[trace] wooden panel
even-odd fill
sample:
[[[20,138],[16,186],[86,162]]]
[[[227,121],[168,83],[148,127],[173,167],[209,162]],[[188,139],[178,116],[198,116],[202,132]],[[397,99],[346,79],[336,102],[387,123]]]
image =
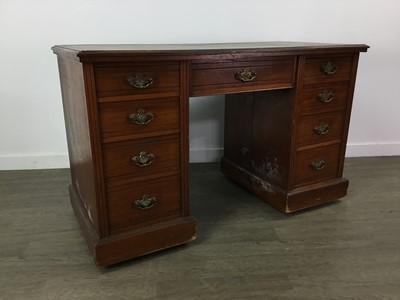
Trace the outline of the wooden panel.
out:
[[[333,113],[327,113],[308,116],[300,118],[300,122],[297,126],[297,132],[296,137],[298,146],[314,143],[320,143],[325,142],[331,140],[340,140],[343,130],[344,120],[344,116],[342,112],[337,112]],[[321,128],[318,128],[324,132],[322,132],[317,129],[318,125]]]
[[[100,120],[101,134],[104,141],[111,141],[123,138],[142,137],[144,136],[165,134],[167,132],[175,129],[175,131],[179,132],[180,117],[179,114],[179,98],[166,98],[166,99],[139,101],[133,101],[118,103],[104,103],[100,105]],[[129,119],[130,115],[138,113],[141,109],[142,110],[153,115],[153,119],[148,124],[137,124]]]
[[[298,186],[317,182],[321,182],[326,180],[336,178],[338,171],[338,165],[340,153],[340,144],[336,144],[334,145],[317,148],[310,150],[301,151],[297,153],[295,165],[295,185]],[[320,170],[314,170],[310,165],[313,161],[318,161],[320,160],[325,161],[325,167]]]
[[[288,188],[288,180],[290,169],[290,155],[292,147],[292,126],[293,122],[292,117],[294,90],[273,90],[275,91],[261,92],[254,93],[254,111],[253,120],[252,153],[252,163],[251,170],[258,176],[271,182],[275,183],[284,188]]]
[[[254,97],[253,93],[241,93],[239,94],[234,94],[226,95],[225,100],[225,116],[224,139],[224,156],[242,166],[251,169],[253,122],[253,112],[254,108],[253,105]]]
[[[324,56],[326,57],[310,58],[306,58],[304,67],[304,71],[303,76],[304,76],[303,83],[305,84],[324,83],[329,82],[348,81],[351,77],[352,66],[353,60],[353,56]],[[322,67],[329,63],[333,64],[332,65],[337,67],[337,71],[333,74],[329,75],[325,74]]]
[[[133,185],[129,185],[119,190],[108,190],[107,195],[108,211],[110,231],[113,233],[117,230],[122,228],[138,226],[143,226],[170,219],[179,217],[181,210],[180,185],[180,180],[179,176],[176,176],[158,180],[138,182]],[[134,203],[145,195],[156,199],[153,207],[146,209],[141,209]]]
[[[155,138],[149,139],[132,140],[123,142],[105,144],[103,156],[104,168],[104,174],[107,179],[115,177],[139,177],[151,174],[158,176],[162,176],[162,171],[180,170],[180,155],[179,140],[178,136],[170,136],[163,139],[159,139]],[[143,151],[144,151],[155,156],[154,160],[147,166],[139,166],[131,159],[135,156],[137,156]]]
[[[64,115],[65,121],[71,172],[72,185],[77,195],[78,201],[82,201],[87,210],[86,212],[98,234],[101,233],[100,227],[99,204],[97,200],[101,197],[96,191],[95,183],[98,178],[95,178],[95,164],[93,156],[91,140],[93,137],[90,133],[88,111],[85,88],[85,84],[82,64],[59,57],[58,62],[63,103]]]
[[[193,64],[192,77],[192,95],[200,95],[204,93],[227,93],[267,89],[292,87],[294,83],[295,57],[288,59],[287,57],[284,59],[280,58],[273,60],[262,60],[255,62],[250,61],[213,63]],[[244,71],[246,68],[256,73],[255,77],[252,81],[244,82],[238,79],[236,74]]]
[[[259,92],[235,94],[226,96],[225,115],[225,142],[224,157],[230,161],[252,172],[262,178],[267,179],[283,187],[287,187],[289,173],[290,161],[292,119],[292,113],[294,94],[292,89],[286,89],[263,92]]]
[[[178,92],[179,90],[179,64],[174,62],[166,63],[163,64],[159,63],[156,64],[150,62],[146,64],[138,64],[130,66],[122,65],[118,66],[107,66],[95,65],[95,73],[96,87],[99,97],[105,97],[132,94],[136,95],[162,92],[164,93],[173,91]],[[134,77],[139,74],[141,74],[152,78],[153,82],[148,88],[137,88],[131,85],[128,80],[129,78]]]
[[[337,110],[345,110],[347,105],[346,101],[348,97],[348,84],[330,84],[328,85],[308,86],[303,88],[302,92],[300,96],[300,105],[302,114],[306,114],[322,112]],[[324,95],[328,96],[329,98],[325,100],[330,102],[322,102],[320,97]],[[328,99],[333,98],[330,100]]]

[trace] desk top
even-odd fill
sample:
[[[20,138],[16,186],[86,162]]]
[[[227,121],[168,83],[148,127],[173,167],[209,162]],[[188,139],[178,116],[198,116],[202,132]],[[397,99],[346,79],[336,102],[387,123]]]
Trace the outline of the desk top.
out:
[[[319,43],[297,42],[287,42],[276,41],[272,42],[231,43],[182,44],[97,44],[75,45],[55,45],[52,49],[56,54],[72,56],[77,58],[81,61],[93,61],[102,60],[106,57],[138,57],[146,55],[160,56],[179,57],[185,57],[185,59],[192,59],[204,55],[217,55],[215,54],[225,55],[246,54],[271,55],[310,54],[327,53],[333,50],[336,52],[366,52],[369,46],[362,44],[337,44]]]

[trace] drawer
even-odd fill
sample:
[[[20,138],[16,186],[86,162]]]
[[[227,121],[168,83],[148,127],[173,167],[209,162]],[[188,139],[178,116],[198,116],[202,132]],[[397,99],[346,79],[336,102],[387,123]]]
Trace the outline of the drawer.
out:
[[[307,144],[318,143],[325,142],[331,140],[340,140],[343,132],[344,113],[340,112],[336,112],[334,113],[327,113],[301,117],[299,123],[297,126],[297,130],[296,134],[297,144],[299,146]]]
[[[171,130],[179,131],[180,122],[179,111],[179,98],[166,98],[166,99],[142,101],[134,101],[115,103],[101,103],[99,113],[101,133],[103,140],[111,140],[121,137],[130,137],[147,135],[151,133],[155,135],[164,133]]]
[[[305,59],[303,75],[303,84],[308,84],[328,82],[347,81],[351,78],[352,67],[353,63],[353,56],[328,56],[324,57],[320,57],[316,58],[310,57]]]
[[[205,62],[204,64],[198,63],[192,65],[192,95],[198,95],[214,93],[227,93],[267,89],[278,88],[288,88],[294,86],[295,57],[291,58],[279,59],[252,61],[230,62],[223,62],[210,64]]]
[[[119,229],[123,229],[129,227],[136,227],[154,224],[161,221],[179,217],[181,214],[181,202],[180,183],[179,176],[172,176],[159,180],[145,181],[136,183],[117,190],[108,190],[106,195],[107,199],[109,226],[112,234],[117,233]]]
[[[296,159],[295,176],[294,185],[299,186],[311,183],[319,182],[332,179],[338,176],[340,151],[340,144],[336,144],[328,146],[316,148],[309,150],[301,151],[297,152]]]
[[[317,87],[305,87],[302,92],[300,96],[300,101],[301,113],[304,114],[320,112],[336,110],[345,110],[347,105],[348,93],[349,88],[347,84],[341,85],[335,85],[331,84]]]
[[[106,66],[97,65],[94,70],[95,75],[96,89],[99,97],[104,97],[116,95],[120,95],[135,94],[135,95],[164,92],[170,92],[172,91],[179,92],[179,63],[163,63],[165,64],[148,62],[148,63],[139,64],[128,66]]]
[[[178,136],[172,136],[161,140],[156,138],[148,139],[131,140],[122,142],[104,144],[103,153],[104,175],[106,179],[117,177],[123,179],[120,177],[131,177],[139,178],[143,176],[151,175],[161,177],[163,171],[179,170],[180,166],[180,145]]]

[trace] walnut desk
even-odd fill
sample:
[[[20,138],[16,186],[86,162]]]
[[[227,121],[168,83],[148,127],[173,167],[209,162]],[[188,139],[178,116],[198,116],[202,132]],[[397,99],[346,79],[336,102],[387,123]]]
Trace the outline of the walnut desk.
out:
[[[97,265],[108,265],[193,240],[196,234],[196,221],[189,213],[188,182],[189,151],[188,123],[189,96],[226,94],[225,145],[221,168],[226,177],[240,184],[284,214],[322,204],[345,196],[348,184],[342,173],[359,53],[367,51],[368,46],[285,42],[257,43],[178,45],[78,45],[56,46],[52,48],[58,59],[71,169],[72,183],[69,188],[71,203]]]

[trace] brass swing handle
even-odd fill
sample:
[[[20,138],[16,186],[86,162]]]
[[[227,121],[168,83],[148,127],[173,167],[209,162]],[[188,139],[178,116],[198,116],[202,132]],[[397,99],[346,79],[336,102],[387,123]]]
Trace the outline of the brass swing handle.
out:
[[[156,197],[145,195],[143,195],[142,198],[135,201],[134,202],[136,206],[140,209],[144,210],[149,209],[153,207],[154,207],[157,202],[157,201]]]
[[[335,95],[335,94],[326,90],[325,89],[322,93],[318,94],[317,98],[320,102],[324,103],[328,103],[332,101],[334,99]]]
[[[154,160],[155,159],[155,155],[151,153],[147,153],[146,151],[141,151],[138,156],[136,156],[132,157],[132,161],[136,163],[138,166],[142,167],[150,165]]]
[[[322,122],[323,123],[321,123],[314,128],[314,132],[317,134],[322,135],[324,135],[328,133],[330,129],[330,124]]]
[[[325,160],[316,160],[312,162],[311,161],[310,166],[311,168],[316,171],[322,170],[326,165],[326,164]]]
[[[245,82],[249,82],[255,79],[257,74],[255,71],[251,71],[250,68],[244,68],[244,70],[235,74],[235,78],[240,81]]]
[[[139,109],[137,112],[128,116],[129,120],[133,123],[140,125],[145,125],[151,122],[154,118],[155,117],[153,113],[151,112],[147,112],[143,109]]]
[[[325,74],[328,75],[332,75],[336,73],[338,71],[339,67],[339,66],[331,62],[328,62],[320,67],[321,71]]]
[[[143,89],[147,88],[153,84],[154,82],[153,78],[150,76],[142,73],[138,73],[133,76],[128,77],[127,80],[130,85],[138,89]]]

